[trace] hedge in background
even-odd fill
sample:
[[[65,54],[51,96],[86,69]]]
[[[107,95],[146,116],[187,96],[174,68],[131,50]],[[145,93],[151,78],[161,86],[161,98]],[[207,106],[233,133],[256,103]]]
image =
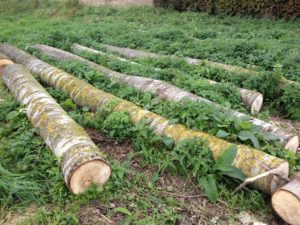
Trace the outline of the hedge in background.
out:
[[[232,15],[256,15],[270,17],[295,17],[300,16],[300,2],[297,0],[233,0],[154,0],[154,5],[160,7],[168,7],[173,8],[180,11],[189,10],[203,11],[207,11],[212,14],[219,13],[224,13]]]

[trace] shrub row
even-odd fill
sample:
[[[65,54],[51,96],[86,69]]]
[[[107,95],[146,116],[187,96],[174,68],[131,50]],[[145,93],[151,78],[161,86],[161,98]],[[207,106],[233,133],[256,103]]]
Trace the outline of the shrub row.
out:
[[[154,0],[154,5],[158,7],[168,7],[173,8],[180,11],[190,10],[203,11],[207,11],[213,14],[220,13],[224,13],[232,15],[256,15],[268,17],[292,17],[300,15],[300,4],[297,4],[296,1],[290,0],[233,0]]]

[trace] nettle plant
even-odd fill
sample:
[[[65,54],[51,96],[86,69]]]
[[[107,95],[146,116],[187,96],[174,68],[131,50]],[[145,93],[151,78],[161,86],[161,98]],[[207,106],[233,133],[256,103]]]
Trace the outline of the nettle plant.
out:
[[[287,118],[290,118],[296,120],[300,120],[300,84],[298,83],[292,83],[288,85],[283,89],[283,91],[282,95],[277,101],[278,110],[279,109],[281,109],[281,113]]]
[[[271,152],[277,155],[285,155],[285,151],[278,143],[278,139],[272,135],[266,133],[262,133],[259,129],[253,126],[249,122],[249,118],[245,118],[238,120],[224,112],[204,103],[197,103],[188,101],[174,102],[160,101],[153,95],[149,93],[143,93],[134,89],[116,82],[111,82],[108,78],[80,63],[72,62],[74,63],[59,63],[58,66],[81,79],[86,80],[97,88],[113,94],[119,97],[134,103],[144,108],[168,118],[171,122],[184,124],[191,129],[201,130],[220,137],[234,143],[240,143],[247,144],[254,147],[263,149],[267,152]]]

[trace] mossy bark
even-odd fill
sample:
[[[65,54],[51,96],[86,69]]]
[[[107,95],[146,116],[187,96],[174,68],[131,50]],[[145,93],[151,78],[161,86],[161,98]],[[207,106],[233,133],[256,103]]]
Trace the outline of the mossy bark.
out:
[[[15,64],[5,66],[0,70],[5,84],[14,96],[26,109],[26,113],[34,128],[38,128],[38,132],[45,142],[53,152],[55,156],[61,159],[61,166],[63,173],[65,182],[71,191],[76,194],[83,192],[92,182],[100,185],[106,182],[110,175],[110,166],[104,158],[102,154],[89,137],[85,130],[74,121],[56,102],[23,66]],[[85,164],[85,168],[89,163],[96,163],[97,165],[101,164],[103,171],[97,171],[96,176],[101,176],[103,179],[95,181],[93,177],[88,173],[84,175],[89,178],[91,180],[79,188],[77,184],[71,184],[72,179],[74,179],[74,174]]]
[[[75,103],[79,105],[88,107],[94,111],[101,110],[107,103],[112,101],[116,102],[113,111],[124,112],[128,113],[132,122],[136,124],[142,120],[147,120],[157,135],[169,137],[176,143],[183,140],[197,137],[206,140],[213,154],[214,158],[218,158],[221,153],[233,144],[200,131],[189,130],[185,126],[178,124],[172,125],[167,119],[149,111],[143,109],[130,102],[124,100],[100,90],[87,83],[44,62],[33,57],[26,53],[9,46],[1,46],[0,51],[10,52],[9,56],[22,63],[35,74],[44,82],[69,94]],[[283,160],[247,146],[243,145],[237,145],[238,150],[233,165],[240,169],[247,177],[252,177],[272,169],[278,169],[278,173],[283,177],[288,177],[288,163]],[[275,175],[271,174],[270,175],[256,181],[254,184],[257,188],[269,194],[278,188],[284,181]]]
[[[249,109],[252,114],[257,113],[260,111],[262,105],[263,99],[263,95],[259,92],[241,88],[239,88],[239,92],[240,94],[241,100],[245,106]],[[112,60],[116,60],[126,62],[131,64],[135,64],[142,65],[135,62],[116,56],[105,53],[94,49],[90,48],[77,44],[73,44],[72,47],[72,51],[76,53],[85,52],[87,52],[98,55],[102,55],[110,57]],[[214,81],[205,79],[208,83],[212,85],[219,84],[219,83]],[[161,70],[158,68],[154,68],[154,70]]]
[[[205,99],[198,96],[189,92],[184,91],[178,87],[174,86],[162,81],[136,76],[131,76],[119,73],[111,70],[89,61],[83,58],[67,52],[51,47],[43,45],[35,45],[34,48],[39,50],[48,55],[58,60],[77,60],[85,63],[94,69],[101,72],[110,78],[119,80],[139,90],[154,93],[162,99],[173,101],[180,101],[185,98],[197,102],[204,102],[208,104],[212,105],[219,109],[228,113],[238,118],[243,118],[247,117],[245,114],[229,109]],[[298,136],[291,133],[287,133],[280,128],[264,121],[257,119],[253,117],[250,117],[250,122],[255,126],[267,133],[271,133],[279,138],[280,142],[285,148],[290,150],[294,152],[298,150],[299,144]],[[0,45],[0,51],[2,48]]]

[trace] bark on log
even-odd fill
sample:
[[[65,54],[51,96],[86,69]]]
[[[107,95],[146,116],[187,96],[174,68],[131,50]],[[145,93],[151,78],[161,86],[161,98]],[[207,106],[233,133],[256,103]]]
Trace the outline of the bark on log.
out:
[[[196,59],[188,57],[183,58],[188,64],[192,65],[196,65],[205,64],[213,67],[218,68],[225,70],[229,72],[237,73],[242,73],[252,75],[259,75],[259,72],[241,67],[232,65],[224,64],[216,62],[206,60]],[[129,58],[155,58],[164,57],[167,55],[161,55],[154,53],[144,51],[140,50],[136,50],[128,48],[114,46],[106,44],[100,44],[103,46],[108,50],[112,52],[114,52]],[[281,81],[281,86],[283,87],[290,84],[295,83],[299,83],[299,82],[288,80],[284,78]],[[178,59],[180,59],[180,57],[173,56],[169,56]]]
[[[176,143],[183,140],[193,138],[201,138],[207,140],[208,145],[212,151],[214,157],[217,158],[225,149],[229,148],[232,144],[228,142],[203,132],[198,131],[188,130],[185,126],[177,124],[173,125],[166,119],[156,114],[141,108],[132,103],[119,98],[97,89],[86,82],[81,80],[23,52],[7,45],[0,47],[0,50],[6,53],[15,60],[23,63],[36,75],[44,82],[69,94],[75,103],[79,105],[88,107],[94,111],[101,110],[107,102],[113,101],[117,104],[113,107],[113,111],[124,112],[128,113],[132,122],[136,124],[142,120],[147,120],[157,135],[169,137]],[[267,154],[263,152],[244,145],[237,145],[238,151],[235,159],[233,165],[240,169],[247,177],[252,177],[270,170],[277,168],[278,173],[284,178],[288,177],[288,163],[283,160]],[[283,184],[284,180],[273,174],[272,174],[254,182],[254,186],[267,193],[271,193]]]
[[[81,127],[72,119],[67,114],[23,66],[15,64],[5,66],[0,70],[5,84],[17,100],[26,107],[26,113],[33,126],[37,128],[40,135],[49,147],[57,157],[61,157],[61,166],[63,173],[65,182],[70,190],[75,194],[81,193],[85,190],[92,184],[103,185],[109,178],[111,173],[111,169],[107,161],[103,157],[101,153],[89,137],[85,130]]]
[[[39,50],[44,53],[58,60],[77,60],[85,63],[95,70],[99,71],[105,75],[111,78],[115,79],[120,80],[130,86],[142,91],[148,91],[156,94],[162,99],[178,102],[185,98],[197,102],[204,102],[208,104],[212,105],[219,109],[228,113],[238,118],[244,118],[248,116],[242,113],[229,109],[193,94],[185,91],[167,83],[162,81],[147,78],[136,76],[131,76],[119,73],[111,70],[89,61],[83,58],[73,54],[51,47],[43,45],[35,45],[34,48]],[[299,141],[298,136],[291,133],[287,133],[280,128],[274,125],[250,116],[250,122],[264,132],[272,134],[279,138],[280,142],[286,149],[296,152],[299,146]],[[8,54],[14,59],[18,59],[22,63],[26,62],[31,56],[26,55],[27,53],[23,52],[6,45],[0,46],[0,50]]]
[[[241,99],[244,105],[250,110],[251,114],[258,113],[260,110],[262,106],[263,100],[263,95],[259,92],[241,88],[239,88],[239,91]],[[143,66],[140,64],[132,61],[116,56],[112,55],[90,48],[77,44],[73,44],[72,47],[72,51],[76,54],[82,52],[87,52],[98,55],[107,56],[113,60],[116,60],[138,65]],[[208,83],[214,85],[214,84],[218,84],[220,83],[214,81],[205,79]],[[154,70],[158,71],[161,69],[157,68],[153,68]]]
[[[288,183],[279,189],[273,194],[272,199],[272,205],[274,209],[283,220],[290,224],[295,225],[300,225],[300,173],[298,173],[291,182]]]
[[[114,52],[129,58],[156,58],[163,57],[166,55],[161,55],[154,53],[148,52],[141,50],[130,49],[130,48],[119,47],[107,44],[100,44],[103,46],[108,50],[112,52]],[[247,73],[253,74],[258,72],[251,70],[240,67],[229,65],[211,61],[206,60],[196,59],[188,57],[183,58],[188,64],[193,65],[206,64],[210,66],[226,70],[230,72],[239,73]],[[180,57],[175,56],[171,56],[171,57],[180,59]]]

